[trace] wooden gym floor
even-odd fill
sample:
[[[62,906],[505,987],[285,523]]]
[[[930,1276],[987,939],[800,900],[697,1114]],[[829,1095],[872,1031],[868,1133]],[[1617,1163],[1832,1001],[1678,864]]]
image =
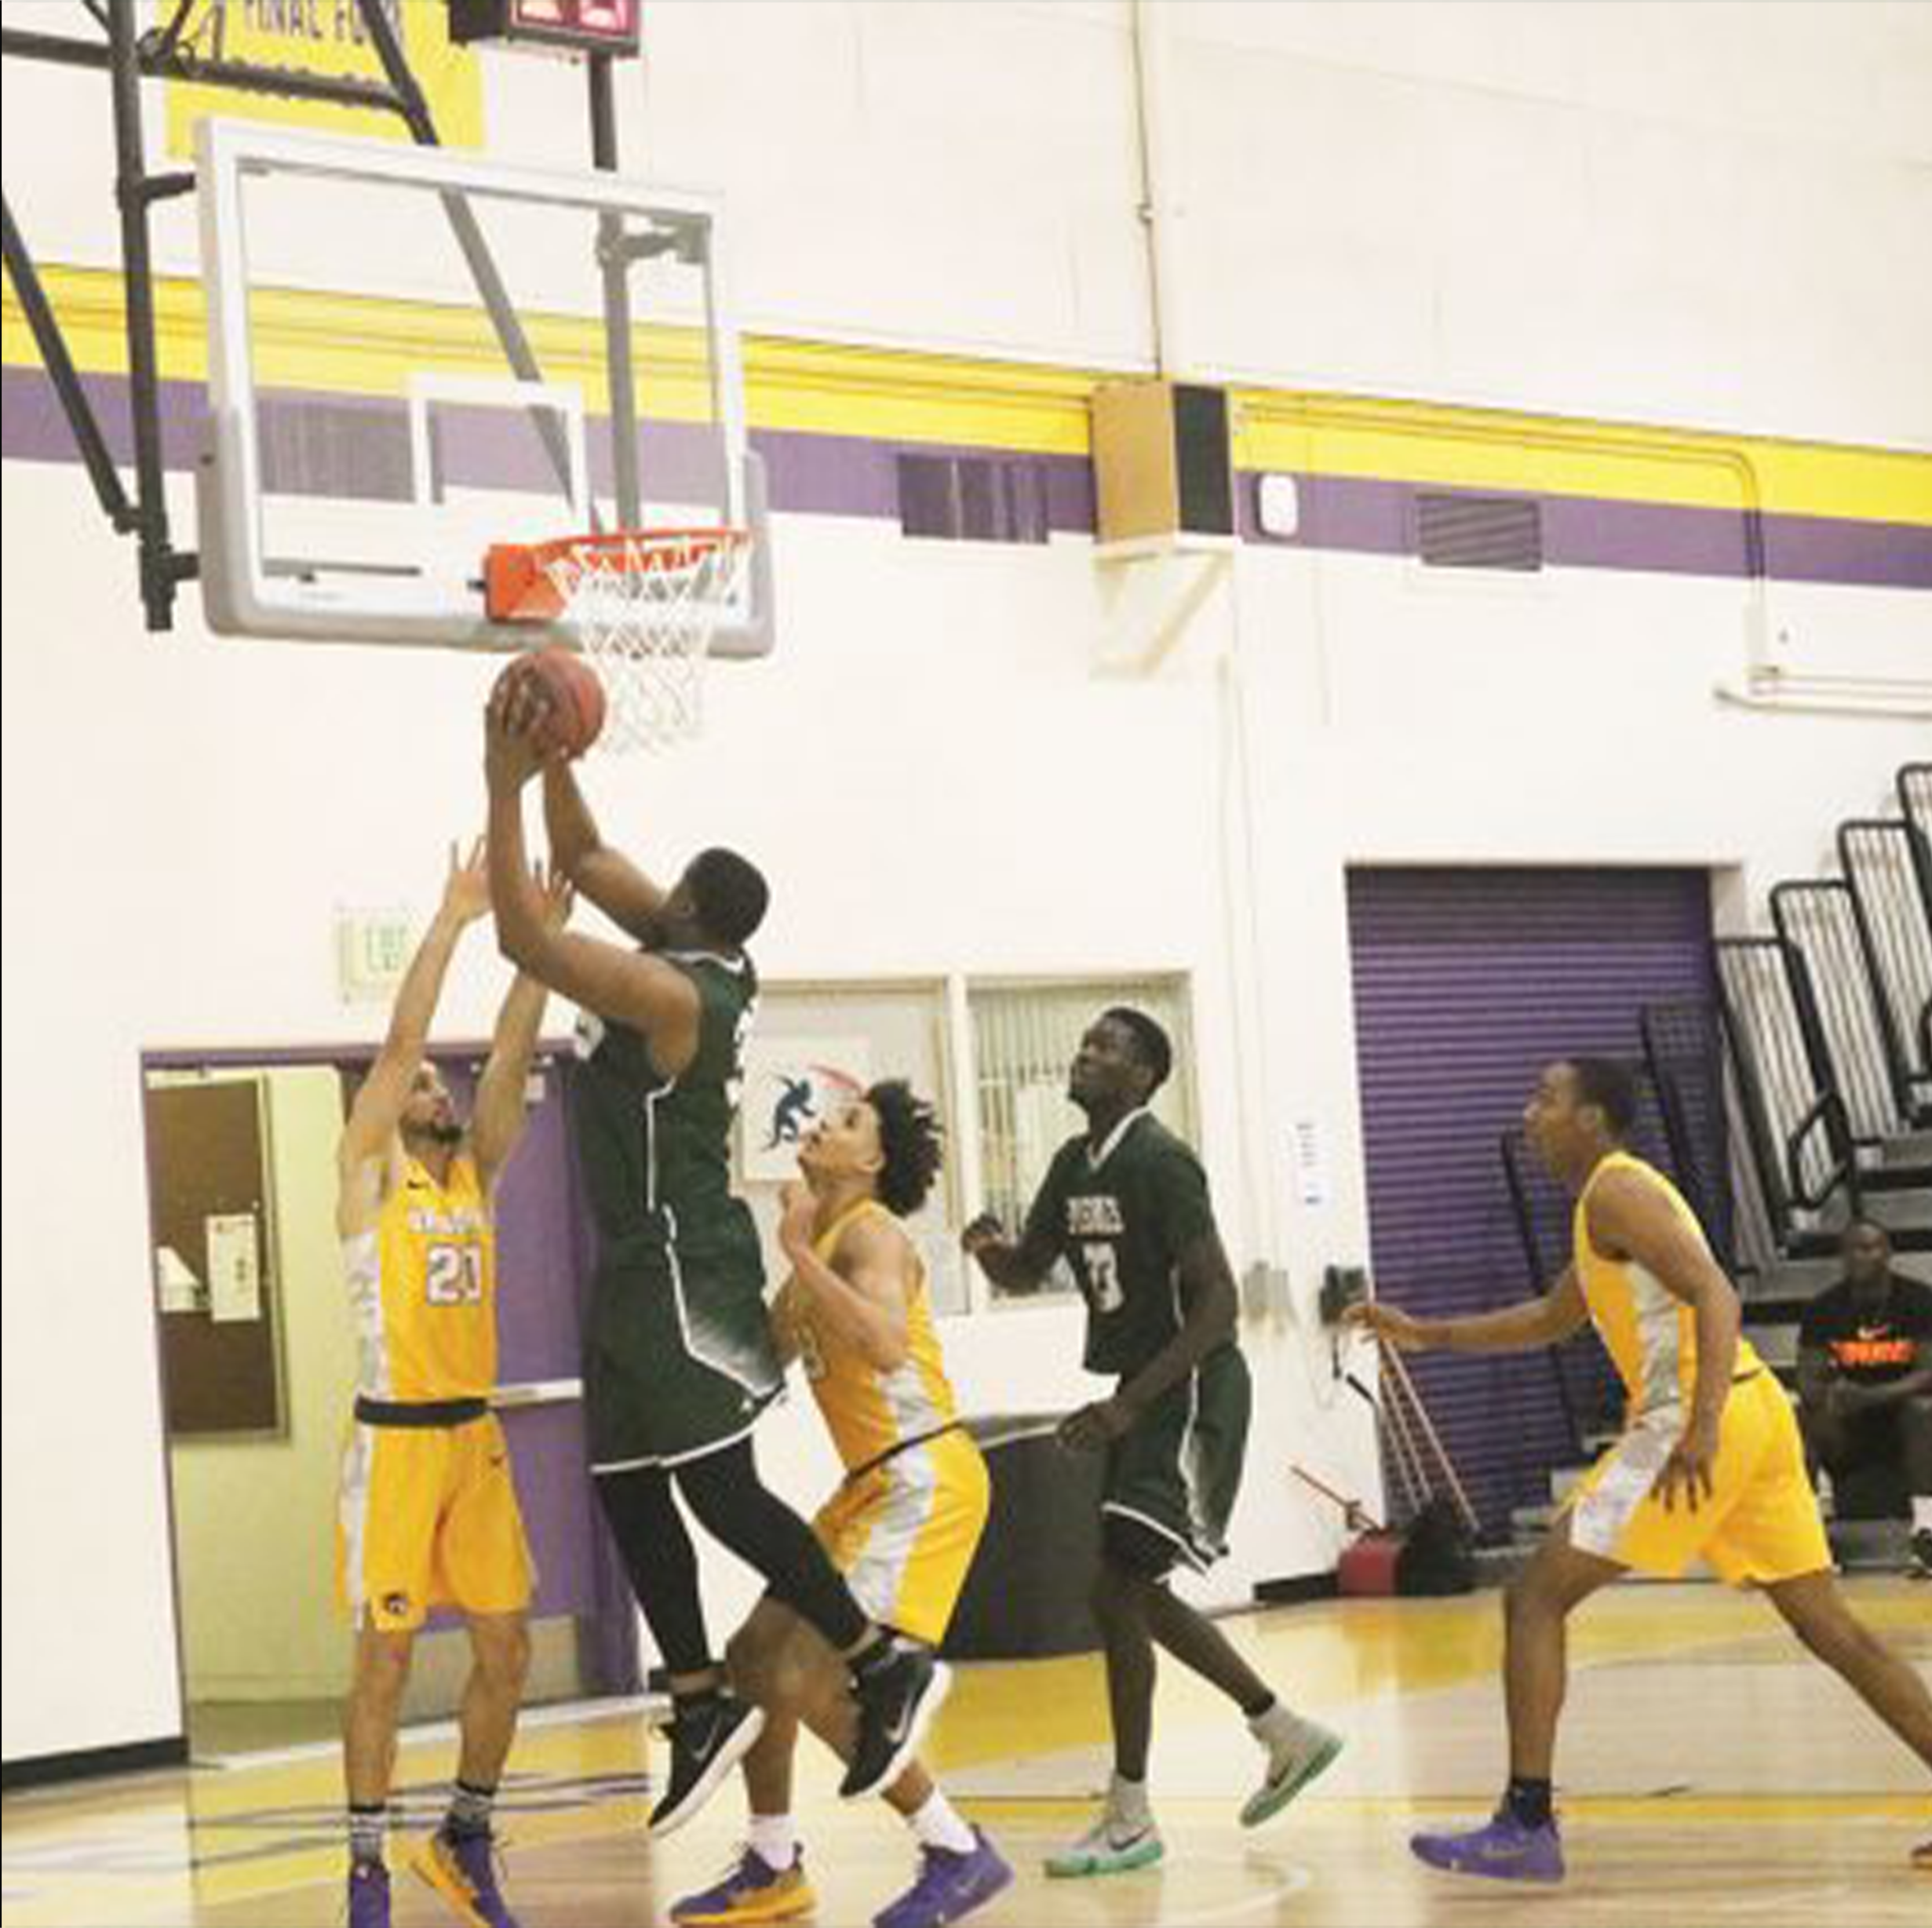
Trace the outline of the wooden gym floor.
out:
[[[1559,1766],[1571,1878],[1562,1890],[1520,1892],[1431,1875],[1405,1851],[1409,1828],[1489,1811],[1502,1756],[1496,1597],[1435,1602],[1332,1602],[1244,1615],[1225,1624],[1285,1696],[1345,1731],[1350,1748],[1318,1786],[1265,1830],[1245,1834],[1234,1818],[1258,1758],[1235,1716],[1203,1686],[1170,1665],[1161,1679],[1152,1784],[1169,1853],[1161,1868],[1099,1882],[1048,1882],[1037,1872],[1042,1852],[1082,1824],[1106,1771],[1104,1701],[1095,1659],[963,1667],[931,1753],[956,1795],[1020,1868],[1020,1881],[980,1917],[993,1928],[1137,1928],[1138,1924],[1520,1924],[1529,1909],[1546,1927],[1784,1923],[1801,1928],[1932,1921],[1932,1879],[1908,1865],[1912,1843],[1932,1836],[1932,1785],[1905,1751],[1792,1642],[1765,1603],[1706,1585],[1628,1585],[1587,1606],[1572,1631],[1573,1686]],[[14,1796],[4,1802],[4,1928],[294,1928],[342,1919],[337,1763],[326,1748]],[[743,1812],[735,1788],[673,1840],[647,1850],[640,1831],[651,1748],[635,1714],[534,1718],[518,1743],[501,1806],[511,1898],[527,1928],[646,1928],[676,1896],[709,1882],[731,1853]],[[826,1758],[809,1747],[801,1758],[800,1813],[823,1924],[862,1923],[906,1885],[913,1857],[902,1828],[879,1805],[840,1806]],[[1932,1588],[1883,1578],[1850,1583],[1860,1609],[1921,1667],[1932,1671]],[[399,1767],[410,1824],[433,1825],[453,1752],[442,1731],[410,1737]],[[398,1877],[398,1928],[428,1928],[450,1919],[427,1888]]]

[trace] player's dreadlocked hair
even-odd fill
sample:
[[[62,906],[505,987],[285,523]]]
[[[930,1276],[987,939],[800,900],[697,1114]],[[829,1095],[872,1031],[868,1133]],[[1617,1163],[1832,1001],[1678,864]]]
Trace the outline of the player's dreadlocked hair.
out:
[[[943,1131],[932,1106],[916,1095],[905,1080],[876,1082],[864,1095],[877,1117],[884,1163],[877,1179],[878,1198],[894,1213],[904,1217],[917,1212],[924,1203],[943,1161]]]

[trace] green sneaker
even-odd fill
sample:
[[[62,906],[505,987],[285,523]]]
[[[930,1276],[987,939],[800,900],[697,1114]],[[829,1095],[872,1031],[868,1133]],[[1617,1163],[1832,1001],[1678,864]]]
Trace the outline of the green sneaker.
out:
[[[1263,1785],[1244,1803],[1239,1818],[1243,1827],[1256,1828],[1270,1819],[1336,1760],[1343,1747],[1342,1737],[1306,1718],[1296,1722],[1292,1731],[1271,1748]]]
[[[1046,1858],[1044,1871],[1050,1878],[1076,1878],[1124,1873],[1154,1864],[1162,1859],[1165,1848],[1151,1815],[1128,1820],[1109,1811],[1073,1844]]]

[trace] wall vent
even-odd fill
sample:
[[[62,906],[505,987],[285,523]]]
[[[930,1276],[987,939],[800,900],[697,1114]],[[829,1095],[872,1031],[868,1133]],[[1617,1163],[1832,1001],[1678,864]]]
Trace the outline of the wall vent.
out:
[[[1416,553],[1425,565],[1435,567],[1496,569],[1519,572],[1536,572],[1544,566],[1540,503],[1533,499],[1419,492],[1415,496]]]
[[[898,457],[898,483],[902,532],[909,537],[1044,545],[1048,536],[1046,476],[1043,465],[1023,459],[906,454]]]
[[[408,418],[402,410],[361,402],[295,397],[264,397],[257,416],[262,490],[265,494],[406,502],[413,498],[411,448]]]

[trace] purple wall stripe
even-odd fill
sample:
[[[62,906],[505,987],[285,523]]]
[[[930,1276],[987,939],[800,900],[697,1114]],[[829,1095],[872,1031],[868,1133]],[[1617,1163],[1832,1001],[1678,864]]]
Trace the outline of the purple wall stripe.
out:
[[[897,458],[903,454],[1008,454],[1037,463],[1045,473],[1049,526],[1056,534],[1092,534],[1095,519],[1092,463],[1085,457],[756,429],[751,440],[768,463],[773,505],[782,512],[898,519]],[[1740,512],[1608,498],[1541,496],[1545,565],[1744,578],[1753,573],[1750,519]],[[1803,515],[1764,514],[1757,519],[1764,574],[1776,580],[1932,590],[1932,526]],[[1237,517],[1245,540],[1297,548],[1404,556],[1414,553],[1414,483],[1385,479],[1302,474],[1302,530],[1292,539],[1263,536],[1255,518],[1256,476],[1246,474],[1237,491]],[[78,459],[50,383],[38,368],[8,366],[0,374],[0,453],[16,460],[68,461]],[[173,470],[190,469],[200,450],[206,392],[198,383],[163,383],[161,408],[165,463]],[[83,379],[117,461],[132,462],[125,377],[91,376]],[[528,465],[506,455],[503,483]],[[494,438],[478,436],[468,453],[479,454]],[[1478,494],[1482,491],[1431,490],[1431,493]]]
[[[1646,1001],[1708,996],[1711,967],[1708,882],[1701,871],[1354,869],[1349,874],[1350,921],[1373,1271],[1379,1291],[1392,1303],[1429,1315],[1454,1315],[1518,1303],[1531,1294],[1498,1151],[1544,1062],[1569,1050],[1636,1055],[1638,1010]],[[1547,1500],[1547,1471],[1570,1455],[1571,1438],[1555,1354],[1485,1358],[1427,1355],[1417,1361],[1422,1393],[1486,1525],[1500,1529],[1513,1507]],[[1602,1369],[1584,1361],[1586,1379]]]

